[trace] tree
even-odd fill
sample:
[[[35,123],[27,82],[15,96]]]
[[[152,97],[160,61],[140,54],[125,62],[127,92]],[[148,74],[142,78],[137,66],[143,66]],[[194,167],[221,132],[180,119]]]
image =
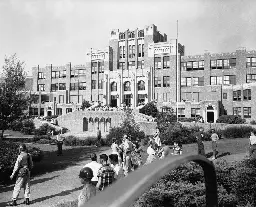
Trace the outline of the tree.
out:
[[[139,112],[149,116],[156,117],[158,114],[158,110],[154,102],[152,101],[148,103],[139,110]]]
[[[88,108],[92,105],[88,102],[90,101],[83,100],[81,108],[83,110],[86,108]]]
[[[18,59],[16,54],[9,57],[5,57],[3,68],[3,79],[0,86],[0,128],[2,131],[0,138],[4,138],[3,137],[4,130],[8,129],[10,125],[13,121],[17,120],[23,115],[23,111],[27,109],[29,101],[28,95],[25,91],[25,81],[26,75],[24,69],[24,62]]]

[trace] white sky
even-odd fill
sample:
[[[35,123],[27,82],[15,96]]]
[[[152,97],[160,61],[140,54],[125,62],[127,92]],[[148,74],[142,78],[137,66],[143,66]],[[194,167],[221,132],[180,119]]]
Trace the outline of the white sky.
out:
[[[157,26],[159,31],[168,35],[168,39],[176,38],[176,21],[179,20],[179,42],[185,45],[186,55],[202,54],[207,50],[212,53],[223,52],[233,52],[239,47],[245,47],[249,50],[256,49],[256,0],[250,0],[142,0],[44,0],[0,0],[0,66],[2,67],[5,55],[10,55],[16,52],[20,59],[26,62],[26,70],[31,72],[31,67],[38,64],[44,66],[47,64],[59,65],[63,65],[69,62],[76,64],[84,64],[86,51],[90,48],[99,49],[105,48],[108,44],[110,33],[112,29],[142,28],[146,25],[153,23]]]

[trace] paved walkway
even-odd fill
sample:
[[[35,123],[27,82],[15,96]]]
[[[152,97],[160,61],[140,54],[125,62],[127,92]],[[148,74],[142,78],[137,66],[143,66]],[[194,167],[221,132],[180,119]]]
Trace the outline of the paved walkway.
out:
[[[80,181],[78,178],[78,174],[80,170],[85,164],[89,162],[89,160],[85,160],[85,161],[78,163],[75,166],[69,167],[63,170],[56,171],[49,173],[36,177],[31,180],[31,199],[32,203],[29,207],[46,207],[50,206],[67,201],[73,200],[77,198],[82,188]],[[5,207],[10,200],[12,193],[14,185],[12,185],[1,189],[0,200],[0,207]],[[18,203],[20,207],[27,205],[22,204],[23,200],[23,192],[21,192],[19,198]],[[110,154],[111,150],[110,149],[100,153]]]

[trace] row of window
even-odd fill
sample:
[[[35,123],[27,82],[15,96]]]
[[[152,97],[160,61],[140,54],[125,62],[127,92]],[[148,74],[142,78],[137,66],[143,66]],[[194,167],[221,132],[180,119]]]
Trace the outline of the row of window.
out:
[[[243,114],[244,118],[251,118],[251,107],[243,107]],[[241,111],[242,113],[242,108],[240,107],[233,107],[233,115],[237,115],[241,116],[242,115]]]
[[[211,69],[229,69],[235,67],[236,67],[236,58],[231,58],[229,59],[223,59],[211,60],[210,65]]]
[[[135,61],[130,61],[126,64],[128,64],[128,67],[125,67],[125,62],[119,62],[118,66],[118,70],[119,69],[125,70],[125,69],[129,70],[134,69],[136,68]],[[144,60],[141,60],[137,62],[137,69],[144,69]]]
[[[96,74],[98,70],[98,73],[104,73],[104,62],[92,62],[91,68],[91,72],[92,74]]]
[[[196,117],[200,116],[200,108],[191,108],[191,117]],[[178,108],[178,117],[185,117],[185,108]]]
[[[136,51],[135,50],[135,45],[129,45],[128,48],[128,55],[129,53],[128,57],[131,58],[135,58]],[[137,47],[138,53],[138,57],[144,57],[144,44],[138,44],[138,49]],[[126,51],[125,46],[119,46],[119,57],[121,58],[125,58],[126,56]]]
[[[181,78],[181,87],[185,87],[192,86],[192,85],[195,86],[204,86],[204,77],[192,77],[194,78],[188,77],[184,77],[186,78]]]
[[[249,67],[256,67],[256,57],[247,57],[246,61],[246,65],[247,69]]]
[[[233,101],[241,101],[242,99],[242,91],[240,90],[236,90],[238,91],[233,91]],[[243,100],[251,100],[251,89],[246,89],[244,90],[243,91]]]
[[[135,38],[135,32],[133,31],[128,31],[128,38]],[[139,30],[138,33],[138,37],[140,38],[144,37],[144,30]],[[126,39],[125,38],[125,33],[120,33],[119,35],[119,39],[122,40]]]
[[[234,75],[225,75],[224,77],[224,81],[222,77],[223,76],[211,76],[210,79],[210,85],[223,85],[221,84],[228,85],[235,85],[236,83],[236,76]]]
[[[163,87],[170,87],[170,76],[163,76],[163,83]],[[162,85],[161,83],[162,79],[161,77],[155,77],[154,82],[154,87],[161,87]]]
[[[155,57],[154,60],[155,69],[162,69],[162,59],[163,61],[163,69],[166,69],[170,68],[170,57],[168,56],[164,56],[163,59],[160,57]]]
[[[200,70],[204,70],[204,62],[203,60],[201,61],[194,61],[182,62],[181,65],[181,70],[184,71]]]
[[[145,82],[141,80],[141,81],[138,82],[138,86],[136,87],[138,87],[138,91],[146,90],[145,89]],[[128,81],[127,80],[124,84],[124,91],[131,91],[131,83]],[[110,87],[111,89],[111,91],[117,91],[117,84],[116,82],[112,82]]]

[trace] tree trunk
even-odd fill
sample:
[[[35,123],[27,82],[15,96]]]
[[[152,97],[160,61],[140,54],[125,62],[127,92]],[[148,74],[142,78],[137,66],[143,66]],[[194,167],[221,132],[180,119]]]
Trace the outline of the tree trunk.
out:
[[[0,141],[4,140],[3,139],[4,131],[6,130],[2,129],[2,131],[0,135]]]

